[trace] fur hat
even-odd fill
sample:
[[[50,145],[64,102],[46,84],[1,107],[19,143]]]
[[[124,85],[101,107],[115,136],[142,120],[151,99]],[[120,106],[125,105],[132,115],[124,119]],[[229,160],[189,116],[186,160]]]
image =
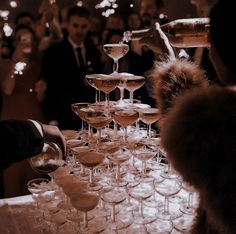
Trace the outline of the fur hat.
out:
[[[173,106],[177,97],[181,96],[186,90],[190,90],[201,87],[208,87],[208,82],[206,81],[204,72],[196,65],[186,60],[170,60],[168,61],[158,62],[156,63],[151,75],[152,79],[149,85],[149,89],[151,93],[151,95],[156,97],[158,107],[160,111],[161,119],[164,119],[167,114]]]

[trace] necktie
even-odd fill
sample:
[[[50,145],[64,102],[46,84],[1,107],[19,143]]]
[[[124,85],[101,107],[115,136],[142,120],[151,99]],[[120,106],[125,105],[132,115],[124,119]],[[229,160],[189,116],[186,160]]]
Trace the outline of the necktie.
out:
[[[82,72],[85,72],[85,66],[83,58],[81,51],[81,49],[79,46],[77,49],[76,47],[77,56],[79,64],[79,67]]]

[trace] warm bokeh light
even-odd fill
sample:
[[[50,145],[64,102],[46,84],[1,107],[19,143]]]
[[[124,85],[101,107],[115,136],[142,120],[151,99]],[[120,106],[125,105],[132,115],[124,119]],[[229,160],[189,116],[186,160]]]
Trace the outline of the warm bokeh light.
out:
[[[18,6],[16,1],[10,1],[9,4],[12,8],[16,8]]]

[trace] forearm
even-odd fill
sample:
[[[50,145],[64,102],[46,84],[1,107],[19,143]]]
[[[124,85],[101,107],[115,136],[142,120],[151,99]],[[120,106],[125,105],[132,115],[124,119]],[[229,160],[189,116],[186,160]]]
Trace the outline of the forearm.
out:
[[[2,83],[2,92],[7,95],[11,95],[14,90],[15,86],[15,73],[14,75],[15,69],[15,62],[11,60],[9,60],[6,71],[7,71],[3,77],[2,80],[3,80]]]
[[[7,167],[14,162],[20,161],[26,158],[31,157],[38,154],[42,151],[43,143],[43,137],[35,125],[30,121],[25,121],[9,120],[7,121],[0,121],[0,138],[1,142],[0,147],[1,154],[0,161],[0,168],[1,170]]]

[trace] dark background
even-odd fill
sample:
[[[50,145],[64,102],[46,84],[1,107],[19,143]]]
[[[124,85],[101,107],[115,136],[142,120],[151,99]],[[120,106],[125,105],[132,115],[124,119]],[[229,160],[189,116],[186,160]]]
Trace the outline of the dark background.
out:
[[[169,17],[171,19],[183,18],[188,17],[195,17],[195,8],[190,4],[190,0],[164,0],[165,8],[163,13],[166,13]],[[17,14],[21,11],[29,11],[37,17],[37,11],[40,5],[42,0],[16,0],[18,7],[16,8],[11,8],[9,5],[10,0],[0,0],[0,10],[9,10],[11,13],[9,18],[9,22],[11,22]],[[116,0],[119,5],[116,11],[120,13],[122,16],[131,10],[139,11],[140,0]],[[93,14],[97,15],[101,15],[101,10],[94,9],[96,4],[101,2],[103,0],[82,0],[83,4],[89,8]],[[79,2],[75,0],[56,0],[61,9],[63,7],[70,4]],[[130,4],[134,4],[134,8],[130,8]]]

